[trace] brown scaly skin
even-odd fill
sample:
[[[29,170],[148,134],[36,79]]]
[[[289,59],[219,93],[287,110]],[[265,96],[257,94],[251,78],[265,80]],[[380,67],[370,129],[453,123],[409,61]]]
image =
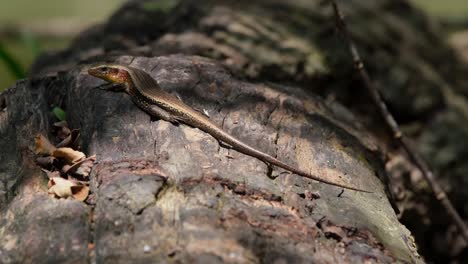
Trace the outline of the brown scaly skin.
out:
[[[129,94],[134,103],[149,114],[170,122],[181,122],[200,129],[216,138],[216,139],[229,145],[234,149],[245,154],[259,159],[267,163],[272,164],[304,177],[316,180],[325,183],[352,190],[364,192],[371,192],[359,188],[339,183],[313,175],[290,166],[273,157],[254,148],[233,137],[220,128],[204,115],[193,109],[174,96],[162,90],[155,80],[149,75],[141,70],[122,65],[108,64],[103,64],[89,69],[88,73],[93,76],[100,78],[108,82],[119,85],[121,90]]]

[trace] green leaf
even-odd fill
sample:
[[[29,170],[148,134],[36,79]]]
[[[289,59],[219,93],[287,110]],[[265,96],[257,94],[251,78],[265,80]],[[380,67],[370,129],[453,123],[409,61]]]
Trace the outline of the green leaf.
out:
[[[0,42],[0,61],[3,61],[6,65],[8,70],[12,73],[15,78],[20,79],[25,78],[25,72],[20,64],[4,47]]]
[[[52,111],[57,118],[58,119],[61,121],[65,121],[66,119],[66,112],[62,109],[58,107],[54,107],[52,110]]]

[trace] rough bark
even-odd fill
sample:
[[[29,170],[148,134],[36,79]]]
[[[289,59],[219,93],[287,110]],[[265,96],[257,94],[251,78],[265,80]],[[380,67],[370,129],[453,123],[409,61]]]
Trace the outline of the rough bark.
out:
[[[0,130],[0,163],[2,215],[0,219],[0,258],[8,263],[71,262],[123,263],[157,261],[206,262],[268,262],[279,261],[333,263],[360,262],[371,259],[378,263],[401,262],[420,262],[413,240],[406,228],[399,223],[384,190],[385,174],[381,160],[385,138],[373,139],[356,117],[337,102],[320,100],[315,94],[338,98],[364,116],[372,128],[372,108],[362,107],[351,78],[351,64],[334,32],[332,13],[326,2],[292,1],[131,1],[104,24],[81,34],[66,51],[43,56],[33,66],[31,79],[19,82],[1,95]],[[408,92],[404,89],[409,82],[382,74],[391,68],[396,76],[408,78],[422,56],[427,69],[434,69],[438,56],[425,56],[421,39],[434,39],[435,34],[424,30],[418,38],[411,29],[425,24],[423,17],[401,1],[382,1],[379,5],[365,1],[349,1],[344,6],[356,35],[364,43],[381,43],[381,48],[363,46],[376,77],[388,87],[386,96],[398,113],[409,112],[411,117],[428,116],[443,108],[444,100],[434,81],[424,78]],[[101,83],[82,72],[91,63],[104,60],[130,63],[151,73],[164,89],[178,93],[187,104],[209,111],[212,120],[237,137],[287,162],[318,174],[339,175],[376,191],[371,195],[341,190],[269,168],[258,160],[221,147],[212,137],[196,129],[153,120],[131,103],[127,95],[102,92],[92,88]],[[81,146],[88,155],[97,154],[98,160],[92,175],[92,195],[86,204],[68,200],[55,200],[46,196],[46,179],[36,164],[31,150],[34,136],[38,133],[47,134],[54,119],[50,112],[52,104],[66,109],[70,126],[81,130]],[[385,51],[393,49],[389,32],[405,40],[406,52],[417,50],[412,61],[402,54],[400,62]],[[402,10],[421,20],[406,21],[395,12]],[[369,23],[363,14],[381,18],[378,23]],[[418,104],[405,99],[422,97]],[[447,72],[462,71],[454,65]],[[450,83],[455,86],[461,78]]]
[[[16,119],[15,125],[4,130],[2,145],[10,144],[13,153],[30,145],[35,133],[48,133],[50,120],[47,116],[50,97],[61,94],[71,127],[81,129],[83,150],[89,154],[96,154],[99,159],[92,176],[93,196],[88,207],[78,202],[46,198],[42,175],[27,150],[21,155],[8,155],[12,178],[6,185],[19,185],[14,189],[6,189],[9,198],[2,233],[7,242],[1,253],[7,262],[26,261],[34,259],[80,261],[86,258],[88,242],[94,244],[91,258],[98,262],[161,261],[259,262],[283,259],[298,262],[326,262],[329,257],[339,262],[360,261],[370,257],[382,263],[397,260],[410,261],[415,257],[408,249],[409,233],[398,221],[385,195],[384,189],[376,175],[382,173],[382,167],[371,150],[360,141],[365,136],[339,120],[321,101],[296,88],[274,84],[255,84],[238,80],[219,64],[201,57],[179,55],[132,59],[132,65],[149,71],[165,89],[177,92],[189,105],[209,111],[212,119],[237,137],[304,169],[334,178],[342,175],[360,185],[375,190],[373,195],[347,191],[340,195],[341,190],[274,170],[270,171],[266,165],[255,159],[221,147],[212,137],[194,128],[173,125],[164,121],[152,121],[148,115],[135,107],[126,95],[109,93],[93,89],[101,82],[83,73],[82,66],[57,77],[43,78],[33,83],[19,83],[5,94],[6,109],[4,113],[6,124]],[[60,253],[49,258],[43,254],[50,247]],[[31,170],[19,176],[18,169],[28,166]],[[54,229],[56,233],[48,232],[42,221]],[[31,248],[25,255],[22,246]],[[17,221],[24,218],[30,225]],[[27,104],[33,97],[35,103]],[[76,254],[69,257],[70,250]]]

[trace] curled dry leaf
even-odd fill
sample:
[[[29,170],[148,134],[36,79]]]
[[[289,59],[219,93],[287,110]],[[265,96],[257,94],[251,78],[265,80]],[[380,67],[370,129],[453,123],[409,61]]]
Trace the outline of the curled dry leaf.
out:
[[[61,169],[64,174],[67,174],[72,166],[73,165],[64,164],[66,165],[63,165],[62,169]]]
[[[56,147],[59,148],[64,147],[68,147],[73,146],[79,137],[80,135],[80,133],[78,129],[75,129],[71,131],[71,133],[58,144],[57,145]]]
[[[56,160],[56,158],[52,156],[46,156],[44,157],[38,157],[36,160],[37,164],[41,166],[42,167],[49,167],[53,165]]]
[[[80,185],[84,185],[89,186],[89,181],[82,181],[77,179],[72,176],[68,175],[67,179],[70,181],[71,181]]]
[[[56,147],[51,144],[49,140],[45,137],[42,135],[40,134],[35,137],[35,150],[36,154],[51,155],[56,151]]]
[[[72,196],[72,194],[71,187],[76,185],[76,184],[60,177],[54,177],[49,179],[48,186],[49,188],[48,193],[57,197],[62,198],[67,198],[71,196]]]
[[[93,155],[76,163],[72,165],[65,165],[62,169],[63,173],[68,173],[78,175],[82,177],[88,177],[90,173],[95,161],[96,161],[96,157],[97,156]]]
[[[66,121],[61,121],[53,124],[53,125],[56,129],[57,137],[63,140],[69,136],[71,132]]]
[[[49,179],[56,178],[56,177],[60,177],[60,173],[57,171],[51,171],[43,169],[41,170],[46,174]],[[48,186],[49,188],[51,187],[49,186]],[[49,182],[50,184],[50,181]]]
[[[73,196],[76,200],[83,201],[88,197],[89,193],[89,187],[85,185],[79,185],[75,186],[72,186],[71,189]]]
[[[72,164],[77,162],[80,161],[85,158],[85,154],[79,151],[76,151],[70,148],[62,147],[64,148],[60,148],[56,149],[53,153],[53,156],[57,158],[61,158],[65,159],[68,163],[72,163]]]
[[[89,193],[89,187],[87,186],[78,184],[78,183],[67,180],[60,177],[54,177],[50,179],[48,185],[49,189],[48,192],[49,194],[59,198],[67,198],[71,196],[77,200],[84,201],[87,197]]]
[[[67,121],[61,121],[53,123],[53,126],[57,128],[66,127],[68,127],[68,125]]]

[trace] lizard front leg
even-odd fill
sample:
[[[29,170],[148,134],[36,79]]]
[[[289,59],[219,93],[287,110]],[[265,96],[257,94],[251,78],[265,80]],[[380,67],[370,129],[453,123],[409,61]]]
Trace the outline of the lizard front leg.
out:
[[[107,83],[100,85],[94,88],[97,89],[103,90],[105,91],[120,92],[125,90],[125,86],[121,84],[110,83]]]

